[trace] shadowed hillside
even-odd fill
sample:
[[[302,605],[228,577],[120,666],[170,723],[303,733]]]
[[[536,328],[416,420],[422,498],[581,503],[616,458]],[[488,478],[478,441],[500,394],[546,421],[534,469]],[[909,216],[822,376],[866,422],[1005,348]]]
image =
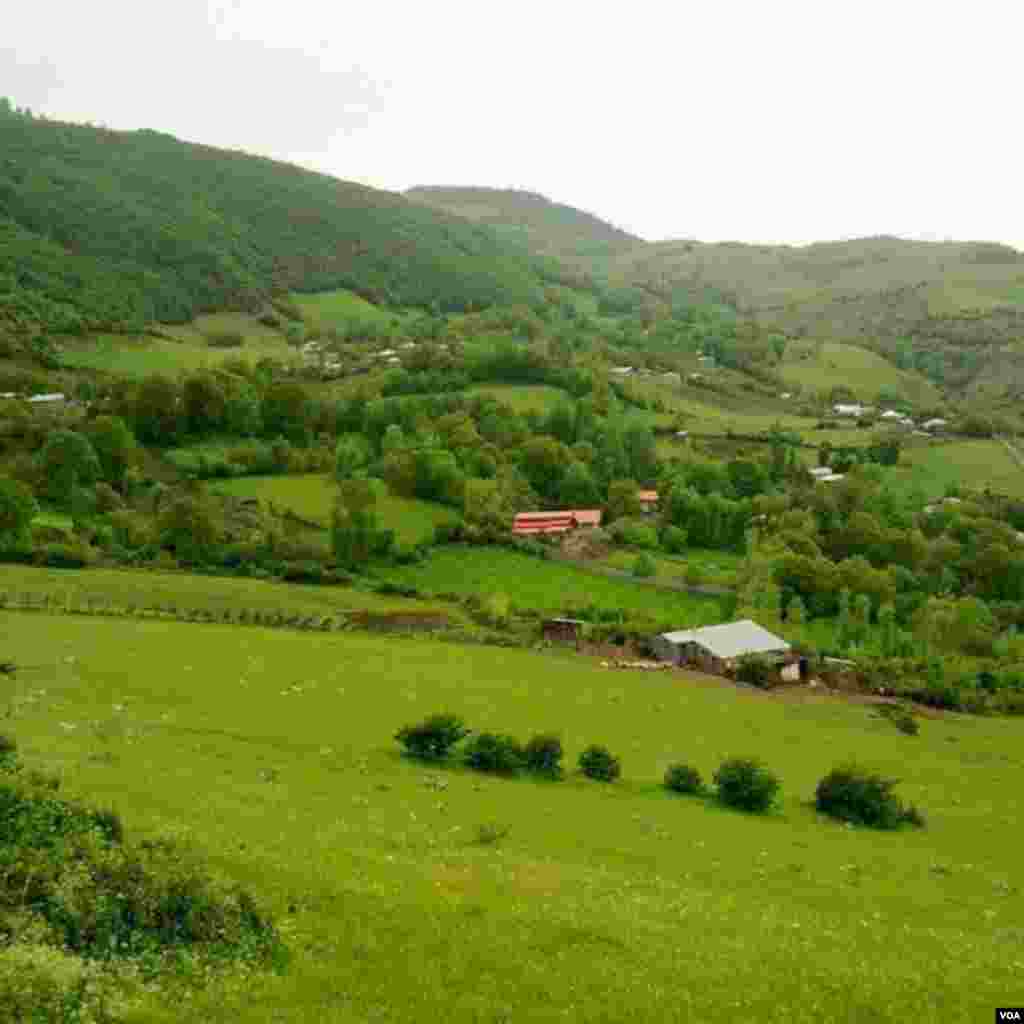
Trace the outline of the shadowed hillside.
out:
[[[607,277],[613,258],[643,241],[593,215],[567,205],[556,203],[538,194],[510,189],[497,189],[477,187],[419,186],[405,192],[408,197],[433,207],[489,226],[502,236],[527,246],[534,252],[554,258],[576,271],[582,284],[590,284],[595,274],[600,279]]]

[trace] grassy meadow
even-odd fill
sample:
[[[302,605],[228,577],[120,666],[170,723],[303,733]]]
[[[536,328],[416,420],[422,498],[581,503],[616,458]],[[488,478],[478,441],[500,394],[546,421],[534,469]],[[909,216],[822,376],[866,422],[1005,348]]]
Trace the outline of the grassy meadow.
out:
[[[400,319],[400,314],[393,310],[378,307],[345,288],[318,293],[292,293],[290,297],[300,309],[307,321],[317,327],[324,328],[334,326],[344,321],[372,322],[389,325],[394,319]]]
[[[881,387],[891,387],[911,401],[923,404],[934,404],[939,398],[939,391],[925,377],[915,372],[903,371],[881,356],[858,346],[835,342],[807,343],[790,343],[778,371],[784,380],[811,393],[826,391],[839,384],[851,388],[861,399],[873,401]]]
[[[889,478],[897,486],[922,492],[929,499],[942,496],[949,485],[958,485],[973,489],[989,487],[995,492],[1024,497],[1024,470],[1011,455],[1000,440],[955,441],[906,446],[901,453],[900,464],[891,471]]]
[[[351,635],[315,636],[253,628],[0,614],[5,656],[30,667],[3,682],[11,732],[29,765],[61,772],[66,790],[115,807],[135,837],[171,832],[200,846],[218,871],[250,888],[277,916],[295,957],[287,975],[213,983],[187,1007],[161,1005],[158,993],[130,1017],[136,1024],[270,1022],[615,1022],[873,1022],[989,1020],[994,1006],[1024,1003],[1019,850],[1023,721],[947,716],[923,721],[919,737],[903,736],[864,706],[821,697],[787,701],[681,672],[624,674],[577,656]],[[560,731],[570,766],[586,743],[604,742],[624,760],[619,783],[506,781],[453,769],[429,769],[401,758],[392,737],[398,727],[444,707],[463,715],[472,727],[513,732]],[[877,833],[828,823],[807,806],[818,777],[849,756],[902,780],[898,791],[929,819],[924,831]],[[682,758],[709,776],[723,757],[759,755],[784,781],[780,806],[767,817],[753,817],[664,792],[658,783],[668,763]],[[508,830],[499,843],[479,841],[481,824]]]
[[[252,497],[290,510],[303,519],[329,527],[337,487],[327,474],[306,474],[294,476],[246,477],[228,481],[218,481],[214,486],[215,490],[238,497]],[[432,537],[434,528],[439,523],[456,521],[461,517],[455,510],[430,502],[387,494],[378,496],[376,509],[380,527],[394,530],[399,541],[414,543]]]
[[[427,593],[475,594],[484,597],[494,594],[505,594],[515,607],[551,614],[592,605],[604,610],[621,610],[627,615],[654,616],[675,621],[681,626],[694,625],[717,620],[718,603],[684,593],[656,589],[636,582],[608,577],[554,561],[548,561],[498,547],[481,548],[456,544],[434,549],[425,563],[379,570],[378,575],[398,583],[414,586]]]
[[[712,583],[722,585],[733,585],[737,583],[745,561],[744,557],[731,552],[694,548],[681,555],[669,555],[657,552],[646,552],[656,569],[654,580],[679,583],[685,582],[688,572],[697,571],[700,575],[700,582]],[[599,564],[630,572],[637,558],[642,552],[638,549],[616,548]]]
[[[542,414],[548,413],[562,401],[569,400],[569,396],[562,389],[547,385],[478,385],[466,390],[468,396],[478,395],[491,397],[505,404],[518,413],[532,411]]]

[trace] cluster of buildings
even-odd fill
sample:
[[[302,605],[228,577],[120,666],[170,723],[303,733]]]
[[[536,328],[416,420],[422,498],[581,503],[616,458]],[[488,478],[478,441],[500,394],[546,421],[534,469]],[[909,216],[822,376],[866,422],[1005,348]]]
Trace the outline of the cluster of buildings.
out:
[[[932,418],[918,424],[912,419],[895,410],[882,411],[878,419],[892,425],[898,425],[914,431],[919,436],[931,436],[935,432],[940,432],[948,426],[948,422],[941,418]],[[850,404],[838,403],[833,405],[832,410],[834,415],[841,417],[859,418],[873,414],[877,410],[872,406],[866,406],[859,404]]]

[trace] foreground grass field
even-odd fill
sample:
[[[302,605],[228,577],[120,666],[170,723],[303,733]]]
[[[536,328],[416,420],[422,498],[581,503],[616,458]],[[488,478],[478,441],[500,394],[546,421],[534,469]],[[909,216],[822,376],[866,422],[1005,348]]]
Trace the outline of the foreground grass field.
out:
[[[487,1022],[863,1022],[992,1020],[992,1007],[1024,1003],[1019,848],[1023,722],[952,717],[922,722],[921,736],[907,738],[860,706],[816,698],[793,703],[677,673],[609,673],[578,657],[352,635],[315,637],[250,628],[58,618],[0,612],[5,657],[33,668],[3,682],[11,711],[3,729],[17,737],[27,763],[63,773],[66,789],[117,807],[134,836],[173,832],[200,845],[217,869],[253,890],[273,909],[295,954],[289,975],[210,989],[190,1006],[145,1006],[130,1019],[142,1022]],[[461,713],[478,729],[560,731],[571,763],[587,743],[604,742],[623,758],[624,778],[612,787],[574,778],[559,784],[499,780],[454,770],[430,771],[397,756],[395,728],[441,708]],[[925,831],[878,834],[822,822],[807,805],[819,776],[851,755],[903,781],[898,789],[929,817]],[[708,775],[723,757],[760,755],[785,781],[781,807],[760,819],[667,794],[658,785],[667,763],[685,758]],[[508,829],[507,839],[489,845],[476,839],[482,823]]]
[[[379,570],[379,574],[387,579],[416,587],[427,593],[475,594],[484,597],[494,594],[505,594],[515,607],[553,614],[592,605],[605,610],[621,610],[628,616],[635,614],[653,616],[676,623],[681,627],[717,621],[719,602],[677,592],[655,589],[636,582],[602,576],[555,561],[546,561],[503,548],[452,545],[434,549],[425,563]]]
[[[332,479],[325,474],[306,474],[295,476],[251,477],[219,482],[215,486],[215,490],[239,497],[252,497],[290,510],[304,519],[322,524],[325,528],[329,526],[337,489]],[[379,522],[383,528],[395,530],[396,536],[401,542],[414,543],[431,537],[435,526],[440,523],[457,521],[460,517],[454,510],[434,503],[386,494],[378,498],[376,509]]]

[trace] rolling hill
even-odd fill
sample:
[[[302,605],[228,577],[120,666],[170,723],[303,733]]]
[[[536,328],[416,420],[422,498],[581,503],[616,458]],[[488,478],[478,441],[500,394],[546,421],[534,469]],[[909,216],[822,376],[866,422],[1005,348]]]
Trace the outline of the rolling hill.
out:
[[[43,120],[0,108],[0,327],[65,333],[138,327],[150,322],[181,323],[208,311],[258,308],[273,292],[349,289],[376,303],[458,310],[542,302],[545,279],[558,279],[558,269],[489,228],[403,197],[259,157],[192,144],[149,130],[123,132]]]

